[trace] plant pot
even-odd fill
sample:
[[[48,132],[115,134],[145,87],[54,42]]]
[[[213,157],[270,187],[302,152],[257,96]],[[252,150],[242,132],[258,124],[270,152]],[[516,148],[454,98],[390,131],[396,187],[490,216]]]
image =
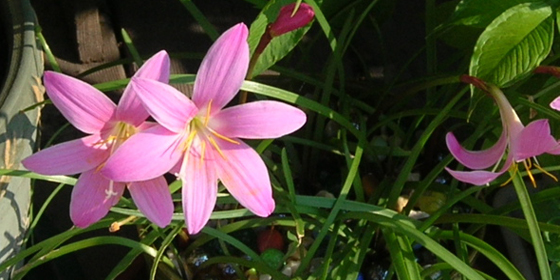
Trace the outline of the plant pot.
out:
[[[41,78],[43,70],[43,60],[37,45],[35,33],[36,23],[36,18],[28,0],[9,0],[0,2],[0,148],[0,166],[4,169],[21,169],[20,160],[31,154],[34,147],[39,117],[39,110],[35,109],[24,112],[22,110],[41,101],[44,91],[41,85]],[[31,188],[29,179],[18,177],[0,176],[0,263],[17,253],[22,245],[25,233],[29,223],[29,215]],[[0,279],[8,279],[10,271],[2,271],[0,275]]]

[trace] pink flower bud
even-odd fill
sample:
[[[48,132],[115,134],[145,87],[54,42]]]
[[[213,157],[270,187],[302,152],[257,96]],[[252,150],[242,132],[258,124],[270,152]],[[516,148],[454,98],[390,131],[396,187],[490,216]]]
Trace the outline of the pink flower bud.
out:
[[[293,13],[296,6],[296,2],[282,7],[277,18],[275,22],[270,25],[270,33],[272,37],[275,37],[283,34],[300,28],[308,24],[312,20],[314,16],[314,12],[312,8],[307,4],[301,3],[298,9],[294,15]]]

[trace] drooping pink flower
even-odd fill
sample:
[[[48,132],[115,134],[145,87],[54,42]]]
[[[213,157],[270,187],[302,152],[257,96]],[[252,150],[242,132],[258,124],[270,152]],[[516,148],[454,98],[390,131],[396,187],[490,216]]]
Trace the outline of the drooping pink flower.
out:
[[[117,107],[107,96],[87,83],[63,74],[47,71],[44,75],[44,84],[51,101],[71,124],[89,136],[55,145],[32,155],[21,161],[28,170],[45,175],[68,175],[81,173],[72,191],[70,206],[70,215],[74,224],[79,227],[87,227],[104,217],[112,206],[118,202],[124,191],[126,185],[139,210],[150,220],[159,226],[164,227],[170,223],[174,208],[166,180],[160,176],[141,181],[117,181],[106,179],[99,171],[105,162],[130,136],[156,124],[144,122],[149,115],[137,98],[135,90],[129,85],[126,88]],[[166,51],[161,51],[148,60],[133,77],[142,77],[165,82],[169,81],[169,59]]]
[[[517,168],[517,163],[524,163],[529,169],[532,165],[531,158],[545,153],[556,154],[560,153],[558,142],[552,137],[548,120],[544,119],[534,121],[525,126],[521,122],[515,111],[501,90],[493,85],[485,83],[478,79],[468,76],[463,76],[461,80],[468,82],[485,91],[493,97],[499,109],[500,115],[502,119],[503,130],[499,139],[493,146],[485,150],[479,151],[470,151],[463,148],[456,139],[453,133],[449,132],[446,137],[446,143],[451,153],[459,162],[474,171],[456,171],[446,168],[447,171],[456,179],[460,181],[476,185],[483,185],[492,181],[511,168]],[[501,169],[495,172],[483,170],[492,166],[496,166],[501,162],[507,150],[507,155]]]
[[[198,233],[208,221],[216,202],[218,179],[240,203],[258,216],[268,216],[274,211],[275,205],[267,169],[259,154],[238,138],[257,139],[276,138],[297,130],[305,123],[306,117],[303,111],[283,103],[272,101],[261,101],[248,103],[223,109],[226,104],[231,101],[240,88],[247,71],[249,59],[249,48],[247,42],[248,30],[244,24],[237,24],[220,36],[207,53],[198,71],[194,85],[192,100],[167,84],[147,79],[135,78],[131,83],[146,108],[159,125],[138,133],[129,139],[108,161],[101,172],[109,178],[119,181],[147,180],[170,171],[176,175],[183,183],[182,195],[183,207],[188,231],[192,234]]]
[[[297,9],[295,12],[296,7],[296,3],[292,3],[282,7],[276,20],[270,26],[269,32],[272,37],[280,36],[281,35],[303,27],[308,24],[312,20],[314,16],[314,12],[311,6],[302,2]]]

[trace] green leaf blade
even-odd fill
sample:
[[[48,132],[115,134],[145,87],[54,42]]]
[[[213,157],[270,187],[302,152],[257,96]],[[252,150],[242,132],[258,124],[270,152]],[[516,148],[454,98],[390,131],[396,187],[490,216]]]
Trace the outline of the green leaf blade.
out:
[[[457,4],[456,9],[450,20],[451,24],[469,26],[479,28],[484,28],[506,10],[518,4],[532,2],[538,2],[535,0],[501,0],[497,1],[479,0],[463,0]]]
[[[552,45],[553,37],[553,28],[552,7],[541,3],[524,3],[513,7],[504,12],[489,25],[481,35],[476,43],[469,70],[469,74],[495,84],[500,87],[507,86],[513,82],[529,74],[549,53]]]

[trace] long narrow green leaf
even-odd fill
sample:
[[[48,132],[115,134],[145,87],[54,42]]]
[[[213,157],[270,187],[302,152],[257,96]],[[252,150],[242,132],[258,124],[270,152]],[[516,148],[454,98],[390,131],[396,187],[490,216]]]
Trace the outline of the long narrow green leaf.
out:
[[[196,6],[191,0],[179,0],[185,7],[189,12],[201,26],[207,35],[214,41],[219,37],[219,33],[204,15]]]
[[[61,183],[51,192],[35,216],[33,217],[31,225],[30,225],[24,238],[24,244],[26,243],[30,236],[33,232],[38,222],[41,218],[44,212],[54,198],[62,189],[65,185],[66,184]]]
[[[402,192],[404,185],[417,162],[417,160],[425,146],[428,140],[439,125],[447,118],[449,113],[466,91],[466,89],[464,89],[450,100],[446,106],[442,108],[440,112],[428,125],[412,149],[411,154],[407,159],[392,187],[387,204],[392,209],[396,204],[399,196]]]
[[[47,60],[54,71],[61,73],[62,72],[60,67],[57,61],[55,56],[52,52],[49,45],[44,37],[42,33],[42,29],[38,26],[37,25],[36,35],[43,51],[45,53]]]
[[[123,38],[123,40],[134,61],[137,65],[138,67],[142,67],[143,61],[137,49],[132,41],[132,40],[128,34],[125,29],[121,29],[121,34]]]
[[[258,261],[262,261],[259,255],[246,245],[230,235],[220,230],[209,227],[205,227],[202,231],[204,233],[219,239],[225,241],[241,251],[252,259]]]
[[[376,215],[376,213],[350,212],[342,216],[341,218],[360,219],[366,219],[385,227],[389,228],[395,231],[403,234],[407,236],[423,246],[441,259],[447,262],[466,277],[470,279],[482,280],[486,279],[478,273],[467,264],[463,262],[447,249],[425,234],[417,230],[415,226],[409,221],[403,218],[405,216],[394,216],[392,219],[384,216]]]
[[[416,263],[414,254],[410,242],[404,237],[397,234],[390,229],[384,228],[383,231],[383,235],[384,239],[387,243],[387,247],[391,255],[391,263],[396,272],[398,279],[408,280],[417,279],[421,279],[420,272],[418,268],[418,264]]]
[[[316,20],[322,28],[323,32],[326,36],[330,46],[333,51],[336,49],[337,44],[337,40],[327,19],[326,18],[317,2],[318,1],[310,0],[303,0],[312,7],[315,13],[315,16]]]
[[[42,175],[29,171],[22,170],[0,169],[0,175],[24,177],[28,178],[41,180],[69,185],[75,185],[77,179],[68,176],[50,175]]]
[[[538,264],[541,279],[546,280],[552,280],[552,276],[546,250],[539,227],[538,221],[535,214],[530,197],[528,193],[527,188],[519,172],[510,172],[510,176],[512,177],[512,184],[514,185],[525,219],[526,219]]]
[[[296,193],[292,175],[288,159],[287,153],[285,147],[281,152],[282,168],[288,189],[288,191],[290,202],[288,202],[288,206],[290,209],[295,222],[296,222],[296,233],[299,240],[301,240],[305,236],[305,232],[303,224],[302,219],[299,213],[295,208],[296,200]]]
[[[133,261],[137,258],[144,252],[142,248],[133,248],[125,255],[106,277],[106,280],[111,280],[117,278],[117,276],[124,272],[131,265]],[[149,246],[159,238],[159,232],[155,231],[150,231],[139,241],[148,246]]]
[[[26,264],[22,267],[15,271],[13,280],[21,279],[26,273],[33,268],[44,263],[73,252],[94,246],[107,245],[111,244],[124,246],[132,248],[142,249],[145,254],[155,257],[157,253],[155,249],[139,242],[127,238],[115,236],[99,236],[75,242],[61,247],[56,250],[51,251],[40,258]],[[173,264],[166,259],[164,262],[171,266]]]
[[[329,108],[307,98],[285,90],[274,87],[251,81],[244,81],[241,89],[247,91],[274,98],[312,110],[326,117],[334,120],[341,125],[356,137],[361,137],[361,135],[350,121],[339,113]]]
[[[503,254],[489,244],[480,239],[470,235],[461,232],[457,234],[459,234],[461,242],[473,248],[477,251],[481,253],[492,262],[511,280],[519,279],[520,280],[524,279],[523,275],[519,271]],[[454,239],[454,233],[447,231],[441,231],[436,234],[437,238],[450,239]]]
[[[364,142],[360,141],[356,149],[355,156],[341,191],[329,215],[325,221],[323,225],[313,243],[308,250],[308,254],[302,259],[299,267],[296,272],[296,275],[300,275],[306,269],[318,248],[325,237],[329,231],[330,227],[337,216],[349,192],[358,171],[358,168],[363,154],[363,150]]]
[[[502,215],[476,214],[447,214],[449,215],[444,215],[437,219],[434,224],[443,224],[456,222],[473,224],[496,225],[506,227],[512,229],[517,229],[528,230],[527,223],[525,219],[516,218]],[[550,232],[560,234],[560,226],[554,224],[538,222],[539,226],[541,230]]]
[[[178,224],[174,224],[175,228],[171,230],[165,238],[160,245],[156,255],[153,260],[153,263],[150,272],[150,278],[151,280],[155,280],[156,278],[157,268],[158,268],[160,263],[163,258],[168,246],[172,243],[177,235],[184,227],[184,223],[182,222]]]

